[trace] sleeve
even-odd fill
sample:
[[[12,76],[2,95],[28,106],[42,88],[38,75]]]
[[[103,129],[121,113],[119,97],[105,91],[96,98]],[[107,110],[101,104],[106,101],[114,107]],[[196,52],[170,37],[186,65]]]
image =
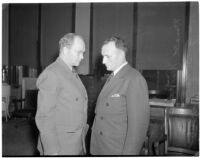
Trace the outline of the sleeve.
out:
[[[127,100],[127,110],[128,124],[126,137],[122,154],[125,155],[139,155],[141,149],[145,139],[149,124],[150,108],[148,102],[148,92],[146,82],[144,78],[142,77],[138,77],[131,81],[128,87],[126,96]]]
[[[57,95],[56,90],[58,85],[57,84],[58,82],[56,76],[53,72],[49,71],[45,71],[47,72],[42,73],[40,77],[38,78],[37,83],[37,87],[39,88],[38,99],[38,104],[36,116],[35,121],[36,119],[36,124],[39,130],[42,143],[45,156],[46,155],[50,155],[58,152],[58,143],[56,131],[55,116],[56,103]]]

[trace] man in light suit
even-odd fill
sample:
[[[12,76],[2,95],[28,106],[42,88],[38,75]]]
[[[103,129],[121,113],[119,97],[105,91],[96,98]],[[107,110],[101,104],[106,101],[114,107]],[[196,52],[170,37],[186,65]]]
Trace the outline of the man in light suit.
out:
[[[123,40],[116,37],[112,37],[105,41],[102,47],[103,64],[107,67],[107,70],[112,71],[113,76],[112,74],[108,79],[99,95],[96,106],[94,123],[93,123],[90,148],[91,155],[137,155],[139,154],[145,139],[148,128],[149,122],[149,110],[150,110],[148,102],[148,90],[147,85],[145,80],[140,73],[133,68],[127,63],[126,58],[127,48]]]
[[[85,50],[85,44],[82,37],[73,33],[69,33],[62,37],[59,42],[60,50],[59,57],[42,72],[37,81],[37,87],[39,88],[38,99],[38,104],[36,116],[36,124],[40,132],[38,142],[38,149],[41,155],[78,155],[83,154],[84,144],[85,131],[87,116],[87,105],[88,99],[87,94],[85,88],[77,74],[72,71],[74,70],[73,66],[78,66],[83,57]]]

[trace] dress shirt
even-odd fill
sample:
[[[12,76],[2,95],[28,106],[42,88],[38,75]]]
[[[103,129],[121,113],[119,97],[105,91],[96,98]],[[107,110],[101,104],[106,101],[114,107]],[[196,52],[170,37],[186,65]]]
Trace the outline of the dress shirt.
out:
[[[129,63],[127,61],[124,63],[118,68],[113,72],[114,76],[118,73],[117,72],[121,71],[119,70],[121,69],[127,64]]]

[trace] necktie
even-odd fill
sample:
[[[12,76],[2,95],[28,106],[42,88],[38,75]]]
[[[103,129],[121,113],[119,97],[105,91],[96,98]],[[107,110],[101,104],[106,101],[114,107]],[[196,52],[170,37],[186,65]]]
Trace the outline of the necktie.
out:
[[[111,80],[114,75],[114,73],[111,73],[108,78],[106,82],[107,83]]]
[[[75,76],[77,79],[78,77],[78,76],[77,72],[73,67],[72,72]]]

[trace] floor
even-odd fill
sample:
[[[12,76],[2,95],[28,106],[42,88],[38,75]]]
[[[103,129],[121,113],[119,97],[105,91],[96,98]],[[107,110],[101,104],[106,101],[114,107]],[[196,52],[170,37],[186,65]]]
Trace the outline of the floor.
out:
[[[37,129],[34,121],[28,121],[23,119],[19,119],[13,118],[7,121],[3,120],[2,125],[2,156],[39,156],[39,154],[37,150],[37,145],[38,131]],[[91,130],[89,130],[86,139],[87,156],[90,156],[90,151],[88,150],[90,147],[90,138]],[[160,131],[160,129],[156,124],[151,127],[155,130],[151,131],[156,135],[160,132],[156,132],[157,130]],[[152,139],[153,139],[154,135],[151,135]],[[151,151],[149,154],[152,155]]]
[[[3,118],[2,127],[2,155],[5,156],[39,156],[39,154],[37,150],[37,145],[38,131],[37,129],[34,121],[28,121],[23,119],[17,118],[13,118],[9,120],[6,122]],[[87,135],[86,142],[87,154],[89,157],[89,152],[90,136],[91,130],[89,130]]]
[[[36,147],[37,147],[37,142],[38,132],[36,127],[34,121],[29,121],[22,119],[17,118],[13,118],[7,121],[3,120],[2,125],[2,155],[5,156],[37,156],[38,154]]]

